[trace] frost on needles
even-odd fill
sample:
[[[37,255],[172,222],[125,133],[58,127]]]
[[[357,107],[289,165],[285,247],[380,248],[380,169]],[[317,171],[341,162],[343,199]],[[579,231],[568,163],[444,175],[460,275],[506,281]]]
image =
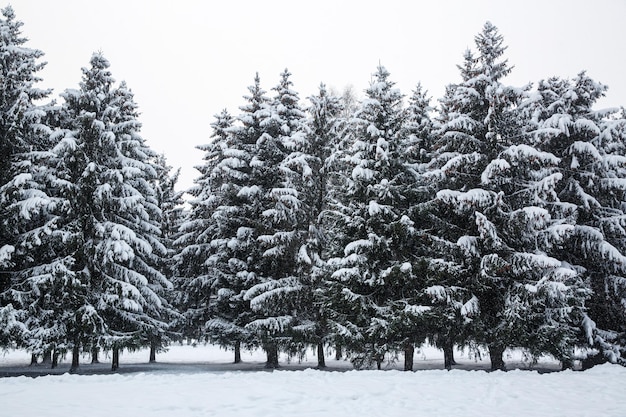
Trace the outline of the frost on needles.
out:
[[[383,362],[404,357],[404,369],[412,370],[414,349],[426,342],[444,350],[444,367],[453,368],[455,346],[489,352],[492,369],[505,369],[505,348],[521,348],[531,356],[550,354],[570,368],[576,361],[625,363],[626,347],[625,110],[593,108],[607,88],[582,72],[572,79],[553,77],[520,88],[504,84],[510,71],[502,35],[490,22],[475,36],[475,48],[462,54],[458,76],[435,106],[419,82],[409,97],[400,92],[386,67],[379,65],[360,100],[349,92],[340,98],[323,84],[315,95],[302,102],[287,69],[268,93],[256,74],[237,116],[225,110],[215,116],[210,137],[198,149],[205,154],[187,201],[175,189],[177,175],[141,136],[138,107],[127,84],[115,82],[103,54],[94,53],[77,89],[64,90],[62,104],[41,104],[51,92],[36,88],[43,52],[28,47],[10,6],[0,21],[1,90],[0,101],[0,345],[23,349],[56,365],[59,356],[71,351],[77,368],[79,354],[113,351],[113,368],[119,366],[119,352],[150,345],[152,357],[172,340],[187,338],[215,343],[234,350],[237,363],[244,348],[263,348],[267,353],[267,367],[278,367],[279,351],[298,357],[314,346],[320,368],[329,349],[360,367],[382,367]]]

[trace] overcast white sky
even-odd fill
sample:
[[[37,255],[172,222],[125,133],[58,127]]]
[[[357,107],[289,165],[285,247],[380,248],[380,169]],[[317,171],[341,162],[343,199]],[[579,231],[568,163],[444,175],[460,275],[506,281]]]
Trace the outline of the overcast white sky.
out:
[[[54,89],[55,95],[67,88],[76,88],[81,78],[81,68],[87,66],[92,53],[101,50],[111,63],[111,70],[117,81],[125,80],[134,92],[141,111],[142,135],[156,151],[165,153],[171,165],[183,168],[179,189],[187,189],[198,174],[193,167],[201,163],[202,153],[194,147],[208,142],[213,115],[226,108],[236,116],[255,74],[259,71],[263,88],[268,91],[277,83],[280,72],[287,67],[301,99],[315,93],[320,81],[339,90],[352,84],[359,93],[366,87],[379,61],[390,71],[399,88],[408,95],[419,81],[428,89],[435,102],[443,93],[445,84],[459,81],[457,68],[465,48],[474,47],[473,40],[486,20],[496,24],[508,45],[507,58],[516,67],[506,82],[519,86],[555,75],[571,78],[584,68],[591,77],[610,86],[607,96],[600,104],[601,108],[626,105],[626,0],[538,0],[508,1],[432,0],[427,2],[400,0],[370,1],[314,0],[310,1],[248,0],[193,1],[127,0],[11,0],[18,19],[24,22],[23,34],[31,40],[27,46],[43,50],[48,65],[41,75],[44,79],[40,86]]]

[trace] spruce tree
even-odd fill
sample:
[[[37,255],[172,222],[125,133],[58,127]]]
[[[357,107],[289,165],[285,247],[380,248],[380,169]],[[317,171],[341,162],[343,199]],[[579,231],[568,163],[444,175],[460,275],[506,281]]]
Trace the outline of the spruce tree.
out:
[[[10,6],[2,10],[0,22],[0,112],[0,213],[3,217],[0,221],[0,313],[7,322],[5,341],[15,344],[19,342],[22,347],[40,353],[49,347],[31,343],[30,331],[34,315],[42,316],[46,312],[29,303],[30,284],[24,285],[27,280],[37,281],[44,272],[37,268],[38,263],[48,261],[55,257],[48,243],[59,236],[53,233],[56,217],[51,213],[58,201],[49,195],[46,189],[52,186],[48,172],[40,163],[52,142],[47,124],[52,106],[36,106],[35,102],[46,98],[50,91],[40,89],[35,86],[41,79],[36,75],[46,64],[38,61],[43,55],[42,51],[25,47],[27,40],[21,33],[22,23],[16,20],[13,10]],[[43,329],[40,334],[49,334]]]
[[[302,350],[291,334],[298,320],[298,310],[307,311],[298,296],[303,288],[298,276],[298,259],[308,231],[301,191],[312,171],[306,158],[296,153],[306,146],[307,137],[304,128],[304,111],[300,108],[298,94],[292,89],[291,74],[285,69],[278,85],[274,88],[275,96],[264,109],[260,109],[259,115],[262,134],[257,141],[256,152],[251,163],[251,181],[260,191],[260,201],[261,217],[258,226],[258,241],[263,255],[257,266],[259,282],[245,294],[258,318],[247,326],[258,334],[268,354],[268,366],[277,366],[277,355],[280,348],[296,352]]]
[[[299,161],[302,157],[307,162],[296,165],[303,181],[299,192],[303,197],[304,226],[308,228],[305,239],[298,258],[298,273],[305,286],[306,297],[303,302],[307,309],[306,314],[301,314],[307,324],[303,326],[305,330],[305,340],[317,348],[318,367],[325,368],[325,347],[334,340],[336,318],[331,316],[328,306],[331,296],[328,281],[331,272],[328,267],[327,260],[332,250],[330,246],[331,232],[324,219],[325,212],[329,209],[329,192],[334,171],[333,162],[334,152],[338,144],[341,121],[340,117],[343,107],[339,98],[334,96],[328,92],[325,85],[321,84],[317,95],[309,97],[311,104],[308,109],[309,115],[307,133],[308,137],[307,146],[289,156],[286,161]]]
[[[412,222],[411,234],[405,242],[410,248],[407,252],[412,268],[412,273],[409,278],[402,281],[401,285],[404,289],[396,294],[394,318],[393,324],[397,348],[404,353],[404,370],[408,371],[413,369],[415,347],[421,345],[428,335],[434,315],[429,297],[424,291],[428,284],[428,271],[427,267],[432,260],[432,249],[427,235],[431,227],[428,203],[433,196],[433,188],[424,176],[431,158],[435,125],[429,114],[433,111],[426,93],[419,83],[408,100],[408,106],[404,112],[402,128],[400,135],[401,140],[402,158],[407,177],[403,192],[404,206],[408,209],[407,214]]]
[[[35,105],[35,101],[46,98],[50,91],[39,89],[34,85],[41,80],[36,74],[44,68],[45,62],[38,62],[43,55],[42,51],[26,47],[27,40],[21,33],[22,22],[18,21],[12,8],[8,6],[2,10],[0,21],[0,54],[2,58],[0,66],[0,211],[2,218],[0,225],[0,294],[10,285],[11,269],[17,265],[11,259],[16,249],[18,237],[16,231],[23,227],[24,219],[11,208],[13,204],[29,197],[20,191],[26,181],[33,178],[28,171],[28,161],[26,153],[33,150],[44,150],[49,129],[44,124],[45,111],[43,107]],[[20,174],[19,179],[14,178]]]
[[[568,349],[572,346],[572,323],[580,319],[584,300],[581,281],[575,270],[559,259],[548,256],[546,252],[551,245],[559,244],[559,236],[553,233],[554,220],[546,208],[555,201],[554,188],[559,179],[555,172],[556,157],[524,144],[521,116],[517,108],[525,94],[523,89],[504,86],[500,80],[512,70],[502,58],[505,49],[502,37],[494,26],[488,22],[475,40],[478,51],[476,58],[471,52],[465,54],[464,65],[460,66],[463,83],[448,88],[444,103],[438,151],[429,175],[438,189],[434,212],[439,231],[435,240],[441,247],[450,249],[445,261],[444,277],[458,277],[443,287],[435,285],[428,290],[436,300],[450,300],[447,292],[451,291],[463,296],[451,298],[456,318],[448,322],[459,336],[465,335],[489,349],[492,369],[504,369],[503,352],[508,347],[531,347],[530,339],[538,333],[554,341],[553,355],[565,359],[571,356]]]
[[[244,97],[248,103],[239,108],[243,111],[236,119],[240,124],[234,125],[232,117],[226,112],[216,117],[213,142],[201,148],[205,151],[205,165],[199,168],[201,175],[191,193],[195,197],[191,202],[192,207],[188,220],[181,227],[182,235],[176,243],[185,247],[180,255],[184,300],[184,311],[193,327],[205,332],[211,340],[235,349],[235,362],[240,361],[240,346],[254,346],[264,342],[258,333],[249,326],[257,317],[245,295],[249,289],[260,282],[259,271],[262,254],[257,239],[261,232],[264,188],[256,183],[269,179],[254,177],[253,171],[259,164],[257,142],[262,142],[265,128],[262,124],[269,114],[267,93],[261,88],[258,73],[249,89],[250,95]],[[268,366],[276,366],[278,358],[276,349],[268,353]]]
[[[465,242],[474,242],[476,233],[474,211],[483,209],[479,200],[461,207],[457,201],[447,201],[441,197],[452,192],[460,194],[472,190],[475,198],[490,194],[480,192],[480,175],[490,159],[495,157],[501,149],[497,143],[488,144],[487,133],[493,139],[499,137],[494,128],[490,133],[487,123],[488,114],[494,111],[497,104],[493,99],[489,100],[487,89],[497,91],[500,79],[511,71],[506,62],[496,63],[504,51],[501,38],[489,22],[475,42],[487,45],[486,38],[492,39],[494,50],[484,50],[485,56],[476,57],[470,50],[465,51],[463,64],[459,66],[462,83],[448,86],[441,104],[439,138],[434,145],[437,149],[427,174],[437,192],[432,208],[433,220],[436,232],[434,246],[442,256],[431,267],[431,274],[435,279],[434,285],[427,289],[442,316],[436,323],[441,327],[435,336],[436,343],[449,355],[453,344],[465,342],[465,335],[472,331],[466,329],[471,322],[467,316],[478,311],[476,306],[478,301],[471,287],[472,275],[479,274],[480,258],[464,258],[462,249]],[[446,368],[451,364],[451,358],[446,357]]]
[[[175,190],[181,169],[176,170],[172,173],[172,167],[168,165],[165,155],[156,155],[153,161],[157,174],[154,184],[157,204],[161,213],[161,221],[160,225],[161,233],[160,239],[166,251],[165,256],[161,256],[158,262],[158,270],[169,280],[173,283],[177,274],[176,257],[180,249],[175,243],[179,235],[179,229],[184,219],[183,198],[183,192]],[[169,341],[174,337],[181,337],[177,330],[182,319],[174,304],[178,298],[178,288],[172,288],[163,295],[169,304],[169,315],[168,319],[169,327],[167,333],[155,328],[156,331],[149,335],[150,353],[150,362],[156,362],[156,352],[164,349]]]
[[[343,253],[330,261],[335,269],[332,276],[334,298],[332,306],[335,315],[343,317],[343,343],[355,353],[354,360],[357,367],[376,363],[379,368],[387,352],[395,350],[398,337],[393,326],[398,314],[408,315],[407,319],[414,319],[423,312],[422,306],[413,304],[418,292],[412,294],[413,288],[403,295],[403,286],[415,280],[411,254],[413,249],[414,223],[408,216],[410,200],[408,191],[416,178],[405,162],[405,152],[401,135],[404,117],[401,94],[389,79],[389,72],[380,65],[366,93],[367,97],[352,119],[344,142],[342,179],[335,183],[332,215],[343,236]]]
[[[587,313],[581,322],[582,330],[579,334],[578,344],[588,345],[600,351],[601,360],[624,363],[624,345],[624,269],[626,248],[623,243],[625,234],[621,220],[624,214],[624,146],[624,119],[615,110],[597,111],[592,107],[606,91],[606,86],[596,82],[583,72],[571,81],[554,77],[540,82],[536,96],[529,102],[527,110],[532,123],[531,131],[538,147],[553,153],[560,158],[559,173],[562,177],[557,189],[558,203],[554,205],[554,216],[561,220],[563,229],[567,231],[566,243],[553,247],[553,253],[575,267],[584,279],[592,295],[587,304]]]
[[[240,362],[240,347],[253,341],[244,326],[248,323],[249,308],[243,299],[243,292],[251,286],[246,279],[249,275],[239,268],[245,268],[247,244],[238,240],[246,237],[247,219],[243,202],[245,195],[240,194],[246,183],[249,155],[247,149],[232,131],[234,118],[225,110],[216,116],[212,126],[213,131],[211,144],[199,146],[205,153],[203,166],[197,167],[201,174],[190,191],[194,198],[190,202],[191,207],[186,220],[181,227],[181,235],[176,244],[182,248],[179,265],[182,300],[180,307],[189,328],[186,332],[188,336],[199,338],[206,336],[213,342],[235,350],[235,363]]]
[[[91,67],[83,69],[83,79],[78,90],[66,90],[64,107],[69,123],[65,130],[65,137],[55,149],[57,174],[67,200],[60,229],[65,233],[65,255],[72,260],[70,270],[80,291],[67,324],[69,342],[73,351],[72,369],[78,367],[78,355],[81,348],[100,346],[113,349],[113,369],[119,366],[119,349],[143,345],[147,334],[166,328],[167,304],[162,293],[171,288],[171,284],[158,270],[159,259],[167,254],[160,240],[160,214],[153,185],[157,173],[150,159],[155,156],[139,134],[140,126],[132,94],[123,84],[115,88],[108,61],[97,52],[90,60]]]
[[[264,313],[290,324],[284,330],[285,349],[291,354],[303,354],[306,347],[312,345],[317,348],[318,366],[325,367],[324,348],[330,339],[332,330],[326,304],[329,296],[326,281],[328,277],[325,263],[326,237],[321,215],[327,207],[327,194],[329,178],[328,165],[336,139],[337,116],[341,110],[339,100],[327,93],[325,86],[321,85],[319,95],[310,98],[312,104],[309,110],[312,117],[306,122],[304,113],[299,107],[297,94],[292,90],[288,72],[283,72],[273,107],[280,123],[281,139],[286,151],[280,167],[282,186],[274,188],[275,198],[274,217],[271,225],[278,230],[271,236],[262,236],[263,241],[271,246],[279,244],[280,248],[274,247],[264,255],[274,258],[280,257],[285,259],[283,275],[252,288],[248,295],[255,297],[250,300],[257,303],[261,300]]]

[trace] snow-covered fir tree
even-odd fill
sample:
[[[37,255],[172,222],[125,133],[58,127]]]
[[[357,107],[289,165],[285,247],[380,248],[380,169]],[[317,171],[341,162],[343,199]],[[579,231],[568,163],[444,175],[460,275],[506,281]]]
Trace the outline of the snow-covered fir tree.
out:
[[[268,366],[277,366],[278,350],[270,335],[264,335],[257,327],[258,315],[251,306],[247,292],[262,281],[263,252],[257,239],[268,229],[263,214],[268,201],[268,184],[278,179],[262,169],[277,169],[273,162],[265,161],[270,165],[264,167],[263,162],[268,153],[261,154],[258,148],[277,144],[276,138],[266,133],[271,113],[269,101],[256,74],[253,85],[248,88],[249,93],[234,126],[230,115],[222,113],[213,124],[214,139],[211,144],[204,146],[206,164],[200,168],[201,175],[191,192],[196,198],[191,201],[192,208],[188,220],[181,228],[183,235],[178,242],[186,248],[182,251],[181,260],[187,272],[183,272],[185,293],[188,306],[184,309],[194,327],[205,321],[204,328],[211,339],[225,346],[235,347],[235,362],[240,361],[240,349],[241,345],[254,346],[262,343],[268,352]]]
[[[9,286],[12,266],[16,266],[11,260],[18,239],[17,232],[23,225],[25,219],[12,209],[14,203],[29,197],[20,191],[24,183],[33,178],[28,171],[28,163],[26,153],[32,150],[44,150],[46,145],[47,129],[43,122],[45,111],[41,106],[36,106],[34,102],[45,98],[50,92],[37,88],[36,84],[40,79],[37,74],[46,64],[39,61],[44,52],[26,47],[27,40],[21,33],[22,22],[18,21],[12,8],[8,6],[2,10],[0,21],[0,54],[2,58],[0,66],[0,210],[2,217],[0,224],[0,293]],[[23,174],[16,181],[15,176]]]
[[[158,175],[154,181],[157,204],[161,212],[160,219],[161,241],[166,250],[166,255],[161,257],[158,266],[159,271],[172,283],[177,275],[176,257],[180,249],[175,243],[179,235],[179,230],[185,216],[184,207],[183,192],[176,190],[176,187],[180,173],[180,168],[172,172],[172,167],[168,165],[165,155],[156,155],[153,162]],[[166,347],[172,337],[179,337],[178,328],[182,319],[175,307],[175,303],[179,296],[177,287],[167,292],[166,298],[170,305],[169,331],[165,333],[158,329],[150,338],[150,362],[156,361],[156,353]]]
[[[251,208],[243,203],[247,197],[245,185],[248,177],[250,154],[250,144],[242,142],[233,132],[233,117],[225,110],[216,116],[212,126],[213,132],[210,144],[197,147],[205,152],[204,165],[197,168],[201,173],[190,193],[194,198],[188,202],[191,206],[186,222],[181,225],[181,235],[176,244],[182,247],[179,263],[181,300],[179,306],[188,326],[185,333],[193,337],[207,337],[213,342],[235,350],[235,363],[240,362],[240,347],[252,343],[252,336],[244,327],[250,320],[249,306],[243,299],[243,294],[252,284],[247,280],[253,277],[247,271],[247,249],[251,247],[249,218],[245,210]]]
[[[342,252],[330,261],[335,269],[332,275],[334,298],[332,305],[333,315],[342,317],[342,343],[355,353],[354,359],[357,366],[375,363],[380,367],[386,353],[399,347],[394,345],[399,337],[393,324],[401,314],[405,320],[417,320],[425,310],[415,302],[420,292],[413,292],[414,269],[411,262],[414,232],[413,221],[408,217],[410,203],[409,190],[415,181],[415,175],[406,163],[401,134],[403,125],[402,95],[389,78],[389,72],[379,65],[361,106],[352,119],[344,142],[342,179],[334,182],[332,216],[343,237]]]
[[[428,232],[432,226],[429,213],[429,201],[433,198],[434,189],[424,174],[431,159],[435,125],[430,115],[433,110],[426,92],[419,83],[409,98],[407,107],[404,112],[401,132],[400,134],[404,165],[408,172],[408,180],[403,190],[404,207],[408,208],[408,216],[413,223],[410,237],[412,276],[402,284],[406,290],[396,295],[396,310],[393,323],[397,348],[404,353],[404,370],[413,370],[414,348],[424,343],[427,336],[431,335],[433,316],[431,301],[424,290],[428,283],[427,269],[432,253]],[[428,309],[424,308],[423,304],[427,305]]]
[[[44,52],[26,47],[27,40],[21,33],[22,23],[16,19],[13,9],[9,6],[2,10],[0,21],[0,128],[0,313],[3,318],[3,342],[13,345],[17,342],[29,349],[27,322],[29,318],[28,305],[21,297],[20,284],[28,277],[40,273],[33,269],[41,259],[51,259],[47,246],[55,219],[49,212],[57,202],[47,195],[47,172],[38,165],[50,143],[49,136],[50,130],[46,124],[50,106],[35,105],[36,101],[46,98],[49,92],[35,87],[40,78],[36,75],[46,64],[39,61]]]
[[[64,109],[69,125],[65,126],[63,139],[54,149],[56,174],[62,193],[67,199],[64,205],[60,228],[64,234],[63,252],[68,260],[68,271],[58,279],[71,279],[72,291],[68,288],[65,293],[75,298],[67,306],[67,338],[73,352],[72,369],[77,367],[80,350],[99,346],[113,350],[113,368],[119,366],[119,350],[125,347],[143,345],[149,335],[166,328],[168,305],[163,295],[172,285],[158,269],[159,259],[167,254],[160,240],[160,213],[153,186],[157,173],[150,159],[155,156],[139,134],[140,126],[132,94],[123,84],[115,88],[108,61],[98,52],[90,60],[91,68],[83,68],[83,77],[79,90],[66,90]]]
[[[300,108],[298,94],[292,89],[291,74],[286,69],[281,75],[280,83],[274,88],[276,94],[266,107],[259,110],[260,125],[263,130],[256,143],[256,152],[251,162],[250,185],[259,188],[261,216],[258,226],[258,243],[263,255],[257,266],[258,283],[245,294],[258,317],[247,326],[256,333],[268,354],[268,367],[278,366],[278,350],[283,349],[295,352],[303,350],[293,336],[294,326],[298,325],[299,310],[306,311],[301,299],[303,285],[298,276],[298,258],[306,257],[303,246],[308,233],[308,227],[302,192],[312,173],[308,159],[299,153],[308,145],[304,122],[305,112]]]
[[[204,335],[204,324],[211,318],[210,301],[213,289],[213,284],[206,267],[213,251],[223,249],[212,244],[212,240],[219,238],[219,216],[215,213],[224,203],[220,197],[226,194],[223,189],[229,182],[222,179],[223,175],[218,166],[228,157],[223,154],[228,144],[225,130],[232,126],[232,118],[225,109],[221,114],[215,116],[216,120],[211,126],[214,131],[210,144],[197,146],[197,149],[204,151],[204,165],[196,166],[201,175],[194,180],[194,186],[187,191],[193,198],[189,200],[190,207],[179,227],[179,238],[173,243],[182,249],[177,258],[177,274],[176,284],[178,291],[177,307],[185,317],[181,329],[187,337],[202,339]]]
[[[136,343],[141,346],[150,346],[150,360],[154,361],[156,350],[161,349],[168,343],[172,334],[170,326],[178,314],[172,304],[173,288],[171,281],[173,274],[173,267],[172,263],[173,251],[172,243],[178,224],[182,201],[182,193],[175,192],[177,173],[172,178],[167,176],[169,168],[162,157],[152,150],[141,136],[138,108],[133,94],[124,81],[114,91],[114,105],[118,108],[114,130],[116,134],[120,161],[116,163],[121,166],[130,191],[121,191],[123,197],[138,192],[133,198],[142,197],[143,214],[140,207],[135,216],[122,221],[129,221],[139,238],[146,241],[153,250],[137,257],[131,268],[148,277],[150,290],[158,296],[158,300],[149,301],[148,306],[143,308],[143,313],[159,320],[153,324],[143,325]]]
[[[300,319],[306,324],[300,325],[304,332],[304,340],[317,347],[318,367],[325,367],[325,347],[333,342],[335,326],[327,308],[328,304],[331,299],[330,288],[327,284],[331,272],[326,262],[331,251],[329,244],[330,239],[323,213],[329,208],[329,191],[333,169],[333,157],[340,136],[342,104],[341,99],[329,93],[325,85],[321,84],[317,95],[308,98],[311,103],[308,109],[309,116],[305,146],[292,153],[286,160],[288,164],[304,159],[303,163],[297,164],[296,177],[301,179],[299,191],[303,205],[303,225],[308,228],[305,240],[299,251],[298,262],[298,275],[303,285],[306,296],[302,300]]]
[[[564,360],[571,359],[572,323],[580,320],[585,297],[580,277],[567,263],[546,255],[547,245],[558,244],[552,219],[545,207],[555,200],[554,187],[559,178],[554,171],[559,158],[523,144],[520,116],[517,107],[525,95],[524,90],[505,86],[500,80],[512,70],[502,58],[505,49],[502,37],[491,23],[487,23],[480,34],[476,36],[477,58],[470,52],[465,53],[465,65],[460,66],[463,83],[448,88],[437,153],[430,176],[438,186],[435,213],[438,229],[436,242],[449,250],[450,255],[444,257],[448,278],[456,274],[456,280],[445,286],[435,285],[428,290],[436,300],[451,300],[458,313],[448,315],[453,318],[451,324],[461,324],[468,330],[456,329],[456,335],[469,335],[470,339],[488,348],[493,369],[504,369],[503,352],[508,346],[529,347],[531,338],[539,334],[552,339],[554,347],[550,353]],[[449,292],[455,292],[463,297],[450,297]]]
[[[273,213],[272,226],[278,229],[272,236],[260,237],[273,248],[263,254],[273,258],[282,257],[284,267],[279,276],[253,287],[249,294],[251,301],[262,308],[266,316],[273,315],[274,319],[289,323],[287,330],[284,348],[291,354],[302,354],[309,345],[317,346],[318,366],[325,367],[324,348],[330,337],[329,319],[324,304],[328,297],[328,289],[325,284],[326,272],[324,254],[325,236],[320,215],[327,205],[328,163],[336,138],[337,116],[341,110],[339,99],[328,94],[326,88],[322,85],[318,96],[311,97],[310,119],[305,123],[305,114],[299,107],[297,93],[291,89],[290,75],[286,70],[281,76],[281,82],[276,88],[277,95],[272,106],[280,123],[281,139],[286,154],[279,167],[282,183],[274,189],[275,208],[265,213]],[[269,317],[263,317],[265,324]]]
[[[602,359],[624,363],[624,337],[626,329],[624,302],[626,283],[624,279],[626,260],[624,217],[624,184],[626,160],[624,156],[624,118],[614,109],[594,111],[593,106],[606,90],[606,86],[596,82],[583,72],[571,80],[554,77],[540,82],[536,94],[529,99],[527,108],[531,121],[531,132],[538,147],[559,157],[559,174],[562,178],[557,187],[558,203],[554,205],[554,215],[561,221],[563,230],[567,232],[566,243],[553,247],[552,252],[575,267],[584,278],[587,288],[592,291],[583,323],[582,339],[578,343],[598,349]]]
[[[489,73],[480,78],[479,61],[471,50],[466,50],[463,63],[460,67],[461,83],[448,86],[442,100],[439,118],[440,126],[434,146],[436,149],[427,175],[436,191],[468,191],[480,187],[480,174],[488,162],[489,158],[495,156],[500,149],[487,149],[485,120],[491,104],[486,98],[485,89],[490,82],[495,82],[511,70],[506,65],[489,79]],[[478,259],[468,263],[459,250],[460,244],[476,235],[473,204],[468,205],[466,212],[457,210],[457,203],[445,204],[438,192],[431,211],[435,233],[433,244],[434,252],[441,254],[441,258],[434,257],[429,268],[432,284],[426,291],[432,298],[439,316],[436,321],[438,328],[432,340],[446,352],[445,364],[448,368],[452,362],[451,354],[453,345],[465,343],[467,334],[473,332],[465,328],[471,323],[468,314],[477,312],[477,300],[470,286],[473,274],[478,274]],[[500,57],[491,55],[490,60]],[[501,48],[496,54],[504,53]],[[502,48],[500,41],[498,47]]]

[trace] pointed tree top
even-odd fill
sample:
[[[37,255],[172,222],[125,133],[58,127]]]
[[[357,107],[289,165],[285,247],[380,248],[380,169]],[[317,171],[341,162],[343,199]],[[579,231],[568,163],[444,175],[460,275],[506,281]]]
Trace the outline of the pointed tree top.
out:
[[[497,81],[511,72],[512,68],[508,66],[508,60],[504,59],[499,62],[498,61],[502,56],[507,48],[504,44],[503,36],[499,32],[496,26],[489,22],[485,22],[482,32],[475,36],[475,41],[479,54],[478,60],[481,65],[480,71]]]
[[[232,126],[233,122],[233,118],[230,114],[227,109],[223,109],[219,114],[214,115],[214,121],[210,125],[214,132],[212,137],[222,135],[224,135],[224,131]]]
[[[261,88],[259,72],[255,72],[254,84],[247,88],[250,94],[251,95],[244,95],[244,99],[249,103],[238,108],[243,111],[247,113],[254,113],[265,104],[268,100],[265,95],[266,91]]]
[[[280,75],[282,80],[287,80],[293,74],[287,69],[289,68],[285,68],[283,72]]]
[[[14,19],[15,18],[15,14],[14,10],[11,5],[9,5],[2,9],[2,15],[9,21]]]
[[[377,81],[386,81],[389,76],[390,76],[390,72],[379,62],[377,69],[374,75],[375,76]]]
[[[290,91],[290,87],[294,84],[290,79],[291,75],[292,75],[287,68],[280,74],[280,82],[273,90],[278,92],[280,96],[281,95],[288,94],[293,94],[297,95],[294,91]]]
[[[91,58],[90,61],[91,66],[95,68],[101,69],[105,69],[110,67],[110,63],[109,62],[104,56],[102,51],[98,51],[93,53]]]

